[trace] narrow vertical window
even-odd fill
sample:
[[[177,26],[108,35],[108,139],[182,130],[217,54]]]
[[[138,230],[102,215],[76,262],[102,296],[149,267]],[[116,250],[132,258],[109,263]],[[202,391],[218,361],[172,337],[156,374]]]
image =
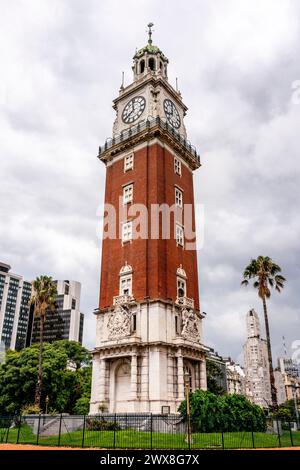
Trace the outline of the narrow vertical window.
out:
[[[184,279],[178,278],[177,279],[177,297],[179,298],[186,297],[186,281]]]
[[[176,224],[176,241],[177,245],[182,246],[184,246],[184,230],[182,226],[178,224]]]
[[[125,205],[129,203],[133,202],[133,184],[129,184],[129,185],[124,186],[123,191],[123,204]]]
[[[132,317],[132,329],[134,333],[136,330],[136,325],[137,327],[136,322],[136,314],[133,314]]]
[[[177,158],[175,156],[174,161],[174,169],[175,173],[181,176],[181,161]]]
[[[121,276],[120,279],[120,295],[132,295],[132,275],[129,275],[125,276]]]
[[[127,242],[132,240],[132,222],[124,222],[122,226],[122,242]]]
[[[181,190],[176,187],[175,188],[175,202],[176,206],[182,208],[183,206],[183,194]]]

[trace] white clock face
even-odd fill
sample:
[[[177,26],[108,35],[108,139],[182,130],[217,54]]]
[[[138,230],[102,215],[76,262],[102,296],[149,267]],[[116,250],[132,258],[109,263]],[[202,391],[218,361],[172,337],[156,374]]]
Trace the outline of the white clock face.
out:
[[[175,105],[171,100],[165,98],[164,103],[164,111],[167,119],[170,124],[176,129],[180,128],[181,123],[180,116],[178,111]]]
[[[122,113],[122,119],[124,123],[132,123],[138,119],[142,114],[145,109],[146,101],[144,97],[140,96],[136,96],[129,101],[124,108],[123,112]]]

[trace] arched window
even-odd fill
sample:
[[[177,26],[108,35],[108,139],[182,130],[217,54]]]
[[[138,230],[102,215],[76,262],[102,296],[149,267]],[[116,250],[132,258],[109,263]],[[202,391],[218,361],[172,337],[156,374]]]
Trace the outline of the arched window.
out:
[[[148,65],[150,69],[150,70],[154,71],[155,69],[155,63],[154,58],[149,58]]]
[[[133,271],[131,266],[127,264],[127,261],[126,263],[121,269],[119,274],[120,278],[120,282],[119,295],[123,296],[124,295],[132,296],[132,273]]]
[[[145,69],[145,62],[146,61],[142,60],[140,62],[140,73],[143,73]]]
[[[180,299],[181,298],[186,296],[186,281],[180,278],[177,278],[177,295]]]
[[[182,266],[181,264],[180,266],[177,270],[176,275],[177,273],[177,297],[179,298],[186,297],[186,284],[187,276],[185,271]]]

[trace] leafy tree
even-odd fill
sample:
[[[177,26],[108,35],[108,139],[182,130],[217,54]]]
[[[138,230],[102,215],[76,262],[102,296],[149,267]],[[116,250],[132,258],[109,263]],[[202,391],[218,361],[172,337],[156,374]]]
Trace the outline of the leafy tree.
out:
[[[220,380],[224,378],[224,374],[221,368],[216,362],[209,360],[206,361],[207,383],[207,387],[208,391],[217,395],[221,395],[225,393],[225,391],[223,387],[219,384]]]
[[[87,397],[89,399],[91,383],[91,358],[89,352],[78,343],[65,340],[51,343],[44,343],[42,379],[43,385],[43,395],[40,406],[45,410],[45,397],[48,396],[49,401],[48,406],[49,410],[56,410],[60,412],[73,413],[79,403],[83,404],[81,398],[85,397],[85,411],[88,411]],[[8,351],[5,363],[0,365],[0,414],[9,414],[20,413],[23,408],[32,404],[36,385],[36,378],[39,362],[39,344],[17,351]],[[77,362],[76,368],[69,366]]]
[[[40,318],[40,338],[39,351],[38,378],[35,393],[35,406],[41,407],[42,380],[43,376],[42,368],[43,366],[43,347],[44,327],[47,311],[54,311],[57,293],[57,288],[55,283],[50,276],[39,276],[33,282],[33,294],[29,302],[34,305],[34,316]]]
[[[271,294],[270,288],[274,288],[280,293],[284,286],[284,282],[287,280],[280,274],[281,270],[280,266],[274,263],[271,258],[260,256],[256,259],[252,259],[249,265],[245,269],[243,274],[244,280],[240,283],[247,286],[250,279],[254,279],[253,286],[258,292],[258,296],[262,299],[265,323],[269,366],[271,391],[272,404],[274,411],[277,407],[277,395],[276,391],[272,357],[270,333],[266,299],[270,298]]]
[[[293,399],[289,400],[288,400],[280,405],[279,405],[277,413],[277,416],[281,418],[285,418],[289,420],[291,420],[295,418],[295,403]]]
[[[241,431],[260,431],[264,432],[266,429],[266,418],[262,409],[258,406],[251,403],[245,396],[239,395],[226,395],[218,396],[208,391],[196,390],[190,394],[190,413],[194,432]],[[179,408],[180,413],[186,416],[186,401],[183,401]]]

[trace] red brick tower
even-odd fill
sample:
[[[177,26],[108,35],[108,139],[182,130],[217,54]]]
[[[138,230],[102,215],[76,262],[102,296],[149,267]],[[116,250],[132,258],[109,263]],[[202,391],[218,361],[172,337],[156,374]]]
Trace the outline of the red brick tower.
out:
[[[162,406],[166,406],[174,413],[184,397],[184,374],[188,372],[192,388],[206,388],[205,353],[206,349],[202,344],[201,319],[199,302],[194,209],[193,171],[200,167],[200,160],[196,151],[187,140],[183,121],[187,108],[182,101],[181,94],[169,84],[167,76],[168,60],[158,47],[152,45],[152,32],[150,23],[148,44],[135,53],[133,67],[134,79],[132,84],[121,88],[113,104],[117,114],[113,129],[113,138],[108,140],[99,150],[99,159],[106,164],[105,213],[104,236],[102,250],[100,301],[97,316],[97,337],[93,363],[93,380],[91,404],[91,413],[97,413],[100,407],[112,412],[130,412],[161,411]]]

